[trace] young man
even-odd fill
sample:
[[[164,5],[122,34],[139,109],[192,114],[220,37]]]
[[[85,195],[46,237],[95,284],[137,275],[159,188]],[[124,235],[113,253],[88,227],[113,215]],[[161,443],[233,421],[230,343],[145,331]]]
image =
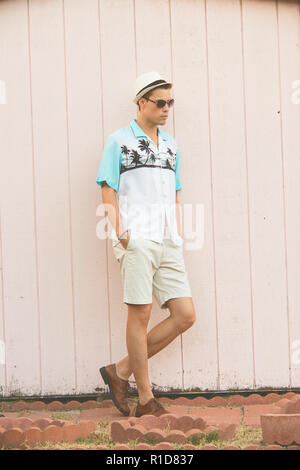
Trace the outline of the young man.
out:
[[[136,79],[134,102],[139,106],[139,114],[137,119],[132,119],[129,125],[114,132],[108,136],[104,149],[96,181],[102,188],[102,199],[107,209],[112,226],[112,240],[113,252],[120,265],[124,293],[123,300],[128,306],[128,315],[126,336],[128,355],[116,364],[110,364],[100,369],[103,380],[109,386],[113,401],[117,407],[127,417],[130,413],[126,398],[129,377],[134,374],[139,397],[134,416],[141,416],[145,414],[161,415],[168,412],[153,396],[148,375],[148,359],[161,350],[183,332],[192,326],[195,320],[195,312],[190,287],[185,268],[182,247],[183,239],[178,232],[177,193],[181,188],[178,165],[179,161],[179,150],[175,139],[158,127],[166,123],[170,108],[174,102],[170,94],[172,83],[165,81],[156,71],[143,74]],[[152,293],[155,296],[161,308],[169,308],[170,316],[158,324],[147,335],[147,328],[152,306]]]

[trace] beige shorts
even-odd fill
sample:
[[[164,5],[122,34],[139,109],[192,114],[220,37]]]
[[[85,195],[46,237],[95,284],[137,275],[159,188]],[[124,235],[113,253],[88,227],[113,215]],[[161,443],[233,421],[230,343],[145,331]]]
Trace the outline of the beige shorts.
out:
[[[169,238],[164,238],[161,243],[147,239],[130,237],[126,250],[121,243],[113,247],[113,252],[120,265],[123,288],[123,302],[127,304],[151,304],[153,293],[159,304],[160,308],[167,308],[165,302],[171,298],[186,297],[192,297],[190,286],[185,268],[183,253],[183,245],[177,245]]]

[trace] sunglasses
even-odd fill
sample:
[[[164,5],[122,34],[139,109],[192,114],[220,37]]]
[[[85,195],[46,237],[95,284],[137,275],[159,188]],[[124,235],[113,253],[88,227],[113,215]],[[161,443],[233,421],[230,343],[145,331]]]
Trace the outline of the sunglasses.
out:
[[[148,98],[145,98],[145,99],[154,103],[156,103],[156,104],[158,108],[163,108],[167,103],[169,108],[174,105],[174,99],[166,100],[159,99],[155,101]]]

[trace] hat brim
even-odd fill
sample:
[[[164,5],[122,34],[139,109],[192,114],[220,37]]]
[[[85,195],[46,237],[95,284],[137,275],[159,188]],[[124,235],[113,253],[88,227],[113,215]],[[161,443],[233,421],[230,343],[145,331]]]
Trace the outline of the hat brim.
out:
[[[136,96],[133,100],[134,103],[137,104],[139,99],[141,98],[147,93],[151,90],[155,88],[159,88],[159,87],[167,85],[171,85],[171,89],[173,85],[173,83],[169,82],[167,82],[160,85],[155,85],[151,87],[148,88],[137,95]]]

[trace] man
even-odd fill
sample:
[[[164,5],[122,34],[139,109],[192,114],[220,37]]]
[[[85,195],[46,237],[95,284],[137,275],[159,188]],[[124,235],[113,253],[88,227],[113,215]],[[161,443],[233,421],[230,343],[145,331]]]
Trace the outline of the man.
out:
[[[161,350],[180,334],[192,326],[195,320],[195,312],[189,283],[185,269],[183,254],[183,239],[178,232],[179,221],[177,210],[178,198],[177,194],[181,187],[178,165],[179,161],[179,150],[175,139],[158,127],[166,123],[170,108],[174,102],[170,94],[172,83],[166,81],[156,71],[140,75],[136,80],[134,103],[139,106],[139,114],[137,119],[132,119],[129,125],[114,132],[108,136],[104,149],[96,181],[102,188],[102,200],[108,210],[108,217],[112,224],[112,240],[113,252],[120,265],[124,293],[123,300],[128,306],[128,315],[126,336],[128,355],[116,364],[111,364],[100,369],[103,380],[109,386],[113,401],[119,410],[127,417],[131,411],[125,399],[130,375],[134,374],[139,396],[138,402],[133,414],[138,417],[147,414],[160,415],[169,412],[153,397],[148,374],[148,359]],[[169,308],[170,316],[158,324],[147,335],[147,328],[152,306],[152,292],[156,298],[161,308]]]

